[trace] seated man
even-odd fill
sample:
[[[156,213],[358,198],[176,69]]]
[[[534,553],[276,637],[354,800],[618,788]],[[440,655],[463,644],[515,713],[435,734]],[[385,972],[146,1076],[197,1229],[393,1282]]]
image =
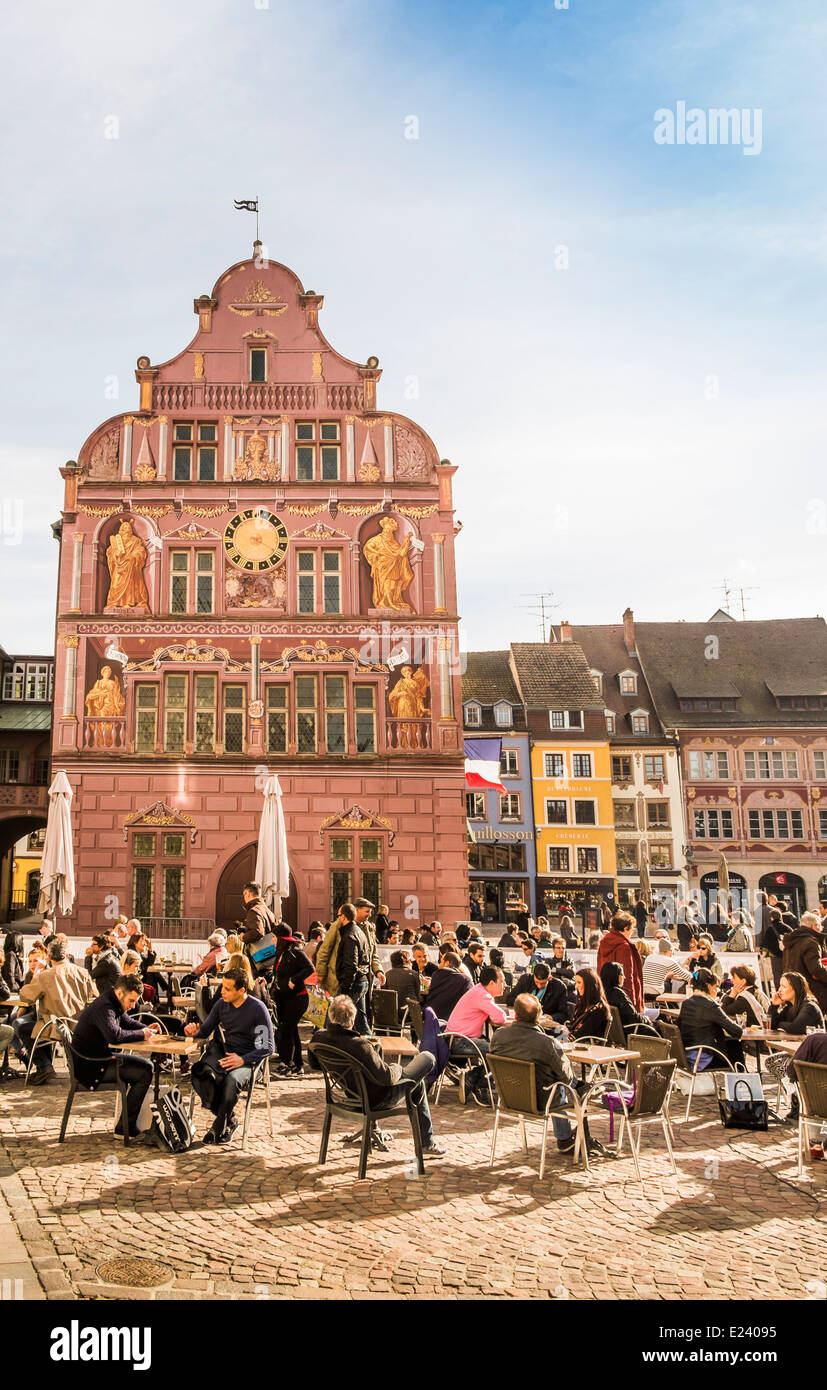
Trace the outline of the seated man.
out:
[[[470,991],[471,985],[468,975],[461,970],[461,963],[459,955],[447,949],[440,959],[439,967],[431,977],[431,983],[428,995],[428,1005],[440,1020],[446,1020],[460,998]]]
[[[205,1144],[229,1144],[238,1125],[233,1114],[240,1092],[257,1064],[274,1053],[274,1035],[269,1011],[260,1000],[247,993],[247,974],[240,968],[229,968],[223,973],[221,996],[201,1026],[191,1023],[183,1030],[188,1037],[209,1038],[220,1028],[221,1038],[212,1040],[199,1061],[191,1069],[192,1083],[202,1102],[217,1117],[204,1139]]]
[[[543,1031],[539,1024],[541,1006],[536,997],[527,992],[520,992],[514,1003],[515,1019],[513,1024],[496,1029],[490,1049],[492,1055],[535,1063],[536,1101],[539,1108],[544,1110],[549,1097],[549,1091],[555,1082],[574,1083],[571,1064],[557,1042]],[[560,1153],[571,1153],[575,1146],[575,1138],[568,1119],[554,1115],[551,1122]],[[558,1092],[554,1103],[556,1107],[565,1103],[563,1093]],[[586,1129],[586,1136],[591,1152],[595,1146]]]
[[[394,990],[397,996],[400,1017],[408,999],[413,999],[418,1001],[420,992],[419,977],[411,968],[411,954],[406,950],[397,950],[391,953],[391,967],[388,971],[385,978],[385,988]]]
[[[418,1113],[423,1154],[433,1157],[442,1157],[446,1150],[435,1140],[424,1082],[435,1064],[435,1057],[429,1052],[420,1052],[403,1068],[396,1064],[388,1064],[370,1040],[355,1031],[356,1007],[350,996],[340,994],[335,997],[329,1006],[325,1028],[316,1033],[310,1045],[312,1059],[314,1044],[323,1044],[348,1054],[361,1064],[367,1075],[367,1089],[370,1102],[378,1108],[389,1107],[403,1099],[408,1088],[400,1084],[403,1079],[414,1079],[419,1083],[410,1091]]]
[[[28,1004],[40,1001],[39,1016],[27,1016],[15,1024],[16,1035],[27,1049],[31,1046],[32,1036],[38,1033],[46,1021],[55,1016],[77,1019],[87,1004],[96,997],[98,992],[89,973],[69,961],[67,946],[55,936],[48,950],[48,965],[19,990],[21,1001]],[[50,1042],[37,1045],[34,1052],[34,1075],[31,1085],[45,1084],[55,1076]],[[49,1038],[52,1030],[47,1030],[43,1037]]]
[[[106,1061],[110,1057],[121,1056],[120,1075],[127,1086],[127,1117],[129,1138],[138,1138],[137,1119],[144,1099],[153,1077],[152,1064],[147,1058],[112,1052],[112,1044],[131,1043],[149,1038],[161,1030],[156,1023],[145,1027],[128,1012],[134,1008],[141,991],[141,981],[135,976],[119,976],[114,985],[86,1006],[79,1018],[72,1039],[75,1071],[78,1081],[94,1090],[98,1084],[115,1080],[118,1068],[115,1061]],[[115,1134],[123,1135],[124,1118],[122,1114],[115,1128]]]
[[[507,998],[508,1006],[513,1006],[520,995],[534,995],[541,1005],[541,1013],[560,1023],[566,1023],[570,1015],[566,986],[562,980],[552,975],[548,964],[539,961],[531,971],[521,975]]]
[[[416,975],[421,987],[422,979],[430,980],[436,972],[438,966],[429,960],[426,947],[420,943],[413,947],[412,954],[412,971]]]
[[[643,986],[645,999],[651,1000],[666,992],[666,982],[670,980],[680,982],[685,986],[692,978],[691,972],[672,956],[672,944],[668,936],[661,936],[656,943],[655,951],[646,958],[643,964]]]
[[[700,968],[693,981],[691,995],[683,1004],[677,1021],[683,1045],[690,1063],[694,1065],[697,1048],[713,1047],[723,1053],[733,1065],[739,1062],[744,1063],[744,1051],[740,1040],[744,1029],[725,1013],[717,1002],[718,981],[710,969]],[[711,1070],[725,1065],[722,1058],[715,1053],[708,1053]]]
[[[481,968],[479,983],[468,990],[456,1004],[447,1021],[446,1032],[461,1035],[451,1041],[451,1058],[475,1057],[480,1053],[486,1054],[490,1046],[488,1039],[482,1036],[487,1020],[498,1026],[506,1023],[506,1016],[494,1000],[503,994],[502,972],[496,966],[486,965]],[[480,1106],[491,1105],[484,1065],[476,1064],[460,1074],[459,1102],[464,1105],[469,1095]]]

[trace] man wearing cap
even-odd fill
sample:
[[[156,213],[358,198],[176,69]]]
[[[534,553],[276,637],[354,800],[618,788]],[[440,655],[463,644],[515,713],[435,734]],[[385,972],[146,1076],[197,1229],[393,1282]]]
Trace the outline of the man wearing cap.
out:
[[[378,956],[377,946],[376,927],[371,918],[371,913],[376,905],[364,897],[357,897],[353,902],[356,912],[356,923],[366,935],[370,951],[370,973],[365,1008],[368,1019],[372,1027],[373,1013],[371,998],[373,989],[383,987],[387,981]]]

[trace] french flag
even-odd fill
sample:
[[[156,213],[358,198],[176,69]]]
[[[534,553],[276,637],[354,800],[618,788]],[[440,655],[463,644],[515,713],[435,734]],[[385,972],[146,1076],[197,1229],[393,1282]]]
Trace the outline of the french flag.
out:
[[[503,792],[507,791],[500,781],[500,757],[502,739],[464,739],[466,787],[470,789],[493,789]]]

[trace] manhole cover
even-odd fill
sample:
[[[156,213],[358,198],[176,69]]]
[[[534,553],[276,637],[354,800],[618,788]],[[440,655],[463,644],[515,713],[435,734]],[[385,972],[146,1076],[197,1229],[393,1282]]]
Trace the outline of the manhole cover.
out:
[[[148,1288],[162,1286],[173,1278],[173,1270],[162,1262],[146,1258],[130,1257],[123,1257],[110,1260],[98,1265],[95,1272],[101,1281],[108,1284]]]

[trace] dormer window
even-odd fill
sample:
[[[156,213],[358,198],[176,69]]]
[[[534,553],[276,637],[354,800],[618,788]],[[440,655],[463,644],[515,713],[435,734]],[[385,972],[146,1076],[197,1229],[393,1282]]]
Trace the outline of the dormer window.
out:
[[[265,383],[267,379],[267,353],[266,348],[257,347],[249,349],[249,359],[250,383]]]
[[[624,671],[619,674],[619,679],[620,691],[622,695],[637,695],[637,674],[633,671]]]
[[[511,727],[513,723],[513,717],[512,708],[510,704],[502,702],[494,706],[494,711],[495,723],[501,727]]]
[[[602,672],[592,669],[590,672],[591,676],[594,681],[598,693],[602,695],[602,681],[603,677]]]
[[[550,713],[550,727],[553,729],[574,728],[583,729],[583,710],[552,710]]]
[[[464,706],[465,722],[468,727],[480,726],[482,721],[482,710],[480,705],[476,703],[469,703]]]
[[[616,730],[615,725],[615,713],[606,709],[605,713],[607,733],[610,735],[614,735]]]
[[[632,712],[631,717],[631,725],[633,733],[639,735],[648,735],[649,731],[649,714],[644,710],[637,710]]]

